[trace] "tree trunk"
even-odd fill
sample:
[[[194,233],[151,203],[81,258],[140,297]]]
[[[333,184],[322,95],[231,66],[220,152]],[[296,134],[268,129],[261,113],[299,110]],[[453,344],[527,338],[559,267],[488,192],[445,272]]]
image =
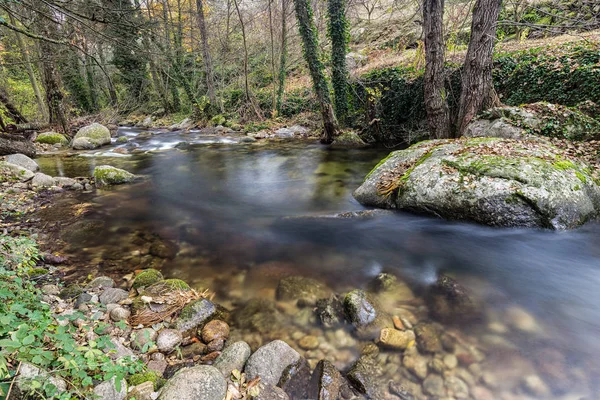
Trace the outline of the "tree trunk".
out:
[[[215,88],[215,83],[211,56],[208,42],[208,38],[203,7],[203,0],[196,0],[197,8],[197,18],[201,39],[202,50],[208,91],[208,96],[212,107],[217,108],[218,104]]]
[[[281,44],[280,55],[279,74],[278,79],[279,81],[278,88],[276,105],[277,113],[281,115],[282,108],[282,104],[285,87],[286,70],[287,56],[287,0],[282,0],[282,17]]]
[[[2,90],[0,90],[0,103],[2,103],[6,109],[8,113],[16,124],[27,123],[27,119],[23,116],[16,106],[11,102],[6,93]]]
[[[348,74],[346,64],[346,52],[348,45],[348,24],[345,15],[346,0],[328,0],[328,12],[329,22],[328,26],[329,36],[331,40],[332,48],[331,52],[332,56],[332,81],[334,93],[335,111],[339,120],[343,123],[347,120],[348,108]]]
[[[496,36],[496,28],[502,0],[477,0],[474,8],[471,29],[471,35],[462,74],[462,84],[457,123],[457,130],[458,136],[462,135],[467,126],[476,115],[481,112],[485,103],[489,98],[493,87],[492,76],[493,59],[492,61],[493,49]]]
[[[324,70],[324,66],[320,58],[317,32],[314,23],[312,9],[308,0],[294,0],[295,7],[299,30],[302,38],[304,53],[304,57],[308,65],[315,93],[318,100],[323,121],[324,131],[321,142],[327,144],[331,144],[338,133],[338,124],[333,109],[328,86],[325,76]]]
[[[450,117],[445,88],[444,55],[443,22],[444,4],[444,0],[424,0],[423,5],[423,23],[425,54],[424,94],[425,108],[427,115],[427,120],[431,136],[435,138],[451,138],[451,132]]]
[[[44,103],[44,100],[37,81],[32,65],[29,53],[27,48],[22,38],[20,33],[15,32],[17,43],[23,57],[27,73],[33,90],[35,95],[38,108],[38,110],[45,121],[48,119],[48,112]],[[10,20],[13,25],[16,25],[13,15],[9,13]]]
[[[270,35],[270,48],[272,80],[272,115],[276,114],[275,113],[276,107],[276,79],[275,52],[275,46],[274,39],[272,7],[273,0],[268,0],[269,29]]]
[[[48,107],[49,113],[49,123],[52,125],[59,125],[64,134],[68,134],[68,125],[64,107],[64,95],[61,89],[55,56],[56,51],[50,43],[40,41],[40,50],[43,68],[43,79]]]
[[[35,157],[36,153],[35,147],[32,142],[22,137],[14,137],[14,135],[10,135],[0,134],[0,156],[13,154],[20,153],[25,155],[29,157]]]

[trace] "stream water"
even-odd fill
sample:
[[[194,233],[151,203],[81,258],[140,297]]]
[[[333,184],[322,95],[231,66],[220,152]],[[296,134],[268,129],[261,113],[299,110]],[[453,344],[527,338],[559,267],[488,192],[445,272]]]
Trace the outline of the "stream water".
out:
[[[598,399],[600,339],[600,225],[593,223],[574,231],[560,233],[520,229],[495,229],[397,212],[369,218],[328,218],[336,213],[363,210],[351,195],[371,168],[389,152],[384,149],[332,150],[304,141],[242,143],[241,136],[214,136],[157,131],[153,134],[125,127],[119,133],[131,141],[70,158],[44,157],[38,160],[45,174],[71,176],[88,176],[96,165],[109,164],[149,177],[143,182],[79,195],[77,201],[89,204],[82,220],[65,229],[66,252],[93,271],[100,273],[125,273],[150,266],[158,268],[168,277],[182,278],[197,288],[208,288],[216,293],[216,300],[232,310],[241,309],[252,299],[274,300],[277,283],[282,277],[297,275],[315,278],[339,294],[353,288],[363,288],[382,271],[398,276],[408,290],[387,295],[385,303],[392,314],[407,311],[418,321],[427,313],[419,294],[443,272],[455,277],[485,309],[485,322],[474,325],[454,324],[443,328],[459,337],[465,348],[475,347],[479,355],[474,362],[458,356],[460,366],[443,370],[443,376],[456,376],[467,384],[467,389],[446,382],[448,398],[503,399]],[[240,330],[240,335],[254,346],[276,337],[295,343],[306,334],[318,337],[320,345],[317,349],[301,350],[313,365],[320,358],[331,358],[340,369],[347,369],[360,353],[361,344],[345,328],[332,332],[320,327],[309,309],[276,303],[279,325],[266,330],[255,324]],[[401,353],[389,351],[378,356],[386,379],[401,379],[419,387],[421,380],[407,371]],[[156,240],[166,244],[167,258],[149,254],[149,248]],[[418,388],[417,398],[438,398]],[[428,358],[430,375],[434,369],[430,355],[421,355]],[[116,151],[120,146],[130,153]]]

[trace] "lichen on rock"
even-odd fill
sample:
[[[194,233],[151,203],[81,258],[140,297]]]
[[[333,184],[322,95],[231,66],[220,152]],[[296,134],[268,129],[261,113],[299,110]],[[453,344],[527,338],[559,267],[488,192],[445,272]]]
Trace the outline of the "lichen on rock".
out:
[[[52,131],[48,132],[39,133],[35,141],[38,143],[48,144],[52,145],[57,144],[66,145],[70,142],[65,136],[61,134],[56,132]]]
[[[93,175],[95,179],[96,185],[100,186],[105,185],[112,185],[128,183],[133,181],[136,179],[136,175],[122,169],[121,169],[107,165],[97,166],[94,170]]]
[[[98,123],[94,123],[80,129],[75,136],[72,145],[74,149],[91,149],[99,147],[103,145],[110,144],[111,140],[111,135],[108,128]]]
[[[365,205],[383,208],[394,208],[430,214],[447,219],[472,221],[493,226],[516,226],[561,229],[574,228],[597,216],[600,205],[600,188],[598,179],[586,164],[576,159],[570,159],[560,150],[544,140],[520,140],[493,138],[465,138],[457,140],[435,140],[422,142],[407,149],[394,152],[372,172],[354,194],[357,200]]]

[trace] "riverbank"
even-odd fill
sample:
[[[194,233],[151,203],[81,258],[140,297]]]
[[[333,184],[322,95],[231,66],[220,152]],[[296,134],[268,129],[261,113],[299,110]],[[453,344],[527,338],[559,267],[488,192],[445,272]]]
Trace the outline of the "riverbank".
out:
[[[185,192],[173,175],[162,175],[184,159],[206,159],[199,172],[229,170],[237,174],[245,170],[239,165],[289,165],[294,162],[273,154],[271,146],[259,158],[256,150],[225,170],[218,162],[236,160],[246,149],[234,144],[207,151],[203,149],[162,152],[152,160],[167,167],[149,171],[149,181],[118,187],[91,187],[90,193],[23,188],[17,194],[14,181],[2,187],[18,201],[20,197],[30,198],[29,205],[2,221],[11,236],[29,235],[54,253],[45,260],[26,266],[23,274],[36,288],[24,288],[44,297],[51,326],[57,325],[57,313],[67,317],[74,310],[68,327],[85,357],[94,341],[101,351],[109,350],[111,338],[118,343],[117,348],[141,361],[119,365],[111,371],[129,377],[128,391],[145,392],[153,399],[163,382],[153,372],[137,378],[158,382],[156,386],[130,377],[137,371],[152,370],[168,381],[159,398],[185,398],[186,390],[210,393],[222,400],[224,387],[234,398],[258,385],[251,380],[257,375],[262,377],[262,385],[280,386],[286,394],[269,386],[261,386],[255,398],[265,398],[272,389],[282,398],[325,398],[326,393],[341,393],[342,398],[425,399],[433,398],[512,399],[558,398],[594,393],[592,364],[568,362],[576,355],[562,350],[562,337],[509,297],[501,308],[488,306],[490,297],[499,296],[496,288],[480,278],[436,276],[423,280],[410,279],[410,257],[399,256],[401,248],[389,249],[391,258],[359,283],[341,279],[366,268],[361,256],[323,246],[313,247],[306,240],[276,245],[253,234],[249,227],[227,226],[232,217],[225,208],[194,211],[196,221],[180,214],[182,206],[162,202],[161,209],[142,202],[156,186],[193,200],[202,193],[202,203],[211,208],[210,186],[184,174],[185,187],[198,187],[200,192]],[[348,175],[363,176],[374,161],[365,162],[357,172],[316,149],[325,158],[308,172],[327,179],[321,190]],[[299,218],[277,220],[277,236],[283,240],[298,227],[344,224],[353,220],[313,217],[307,221]],[[233,179],[234,193],[247,193],[263,181],[255,178]],[[92,380],[85,390],[100,386],[114,394],[113,383],[101,384],[103,370],[92,362]],[[183,309],[193,303],[193,316],[210,314],[187,332]],[[237,361],[236,368],[246,374],[215,372],[226,358]],[[286,183],[276,178],[263,200],[269,204]],[[394,216],[384,215],[361,223],[395,224]],[[86,335],[87,327],[107,324],[95,337]],[[348,152],[354,169],[363,164],[356,151]],[[242,210],[256,219],[261,232],[268,228],[259,216]],[[43,268],[49,271],[32,280],[31,269]],[[158,219],[142,224],[134,222],[144,214]],[[140,284],[140,277],[162,278],[168,279]],[[105,365],[113,365],[96,351],[90,352]],[[136,337],[156,339],[136,347]],[[201,380],[211,384],[200,389],[189,384]],[[224,204],[224,192],[216,191],[214,200]],[[298,176],[298,172],[282,170],[282,177]],[[227,208],[243,207],[227,198]],[[33,215],[33,204],[47,207]],[[58,376],[69,370],[52,366]],[[526,353],[522,349],[528,344],[536,350]],[[221,337],[209,336],[211,326]],[[292,180],[289,185],[297,188],[302,182]],[[176,369],[192,366],[175,376]],[[223,150],[228,157],[217,158]],[[19,363],[11,363],[14,372]],[[287,191],[282,196],[291,201]],[[173,221],[165,218],[180,215]]]

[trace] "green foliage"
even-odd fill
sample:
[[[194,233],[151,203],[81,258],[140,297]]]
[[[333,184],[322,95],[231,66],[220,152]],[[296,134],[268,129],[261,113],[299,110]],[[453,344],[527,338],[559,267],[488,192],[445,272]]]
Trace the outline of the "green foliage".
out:
[[[346,0],[328,0],[328,32],[332,45],[331,59],[332,73],[332,84],[334,92],[334,104],[337,117],[340,121],[345,122],[347,118],[348,110],[348,74],[346,64],[346,55],[349,39],[349,25],[345,16]]]
[[[92,320],[78,312],[62,317],[55,317],[48,305],[40,301],[41,293],[28,278],[27,272],[35,266],[39,256],[35,243],[28,238],[14,238],[5,236],[0,238],[0,380],[10,379],[14,374],[16,366],[21,362],[31,363],[55,377],[63,379],[70,384],[66,392],[60,394],[52,380],[42,375],[29,384],[34,396],[49,399],[67,399],[88,397],[95,380],[108,380],[115,378],[118,383],[126,376],[143,370],[143,364],[127,358],[114,361],[104,352],[114,348],[108,336],[99,336],[97,340],[86,341],[82,338],[86,330],[104,331],[107,325],[97,320]],[[71,323],[82,318],[84,327],[79,330]],[[67,324],[59,324],[59,319],[66,319]]]
[[[495,88],[502,96],[502,101],[509,105],[516,105],[544,101],[572,106],[586,100],[590,100],[596,103],[600,102],[600,54],[596,43],[592,42],[588,43],[583,41],[575,43],[568,43],[557,46],[538,48],[515,52],[499,54],[495,57],[495,67],[493,72]]]

